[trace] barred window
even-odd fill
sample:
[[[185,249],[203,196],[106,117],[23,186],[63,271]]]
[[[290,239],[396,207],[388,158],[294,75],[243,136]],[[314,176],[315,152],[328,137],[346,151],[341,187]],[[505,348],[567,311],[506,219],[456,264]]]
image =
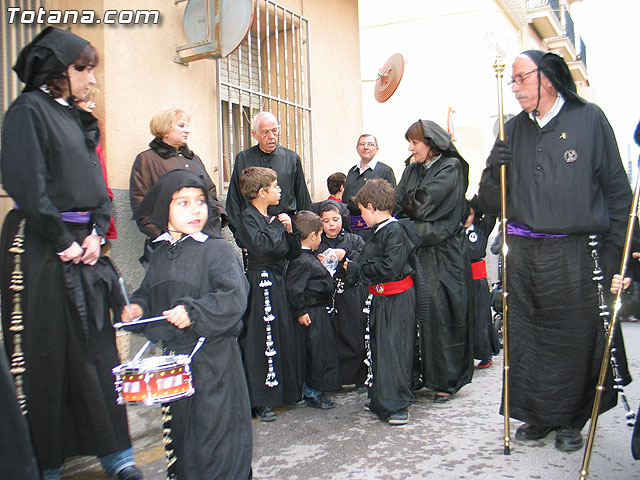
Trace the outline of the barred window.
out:
[[[257,0],[254,21],[250,32],[238,49],[228,56],[218,60],[218,89],[220,93],[221,151],[223,179],[226,189],[230,180],[235,155],[256,143],[251,136],[251,121],[254,115],[263,110],[269,111],[277,117],[280,125],[280,144],[298,153],[302,162],[307,182],[311,180],[311,112],[309,80],[309,23],[305,18],[269,0]]]

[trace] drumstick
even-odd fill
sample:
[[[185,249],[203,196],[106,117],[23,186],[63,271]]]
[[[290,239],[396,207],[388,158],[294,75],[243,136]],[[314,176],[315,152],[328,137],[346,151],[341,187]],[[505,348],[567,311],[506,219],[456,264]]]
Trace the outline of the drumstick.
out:
[[[119,277],[119,281],[124,298],[126,302],[127,307],[130,307],[131,305],[127,292],[125,284],[125,281],[123,277]]]
[[[128,326],[133,326],[141,324],[153,322],[167,319],[167,316],[163,315],[159,316],[143,319],[136,319],[130,322],[118,322],[112,325],[116,329]]]

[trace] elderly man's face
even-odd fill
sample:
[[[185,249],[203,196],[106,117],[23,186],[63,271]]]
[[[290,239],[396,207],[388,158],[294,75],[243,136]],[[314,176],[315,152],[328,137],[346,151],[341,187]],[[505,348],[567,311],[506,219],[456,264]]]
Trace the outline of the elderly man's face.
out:
[[[261,117],[258,125],[258,129],[252,131],[254,137],[257,141],[261,150],[266,153],[270,153],[274,151],[278,143],[279,128],[276,120],[268,117]]]
[[[373,159],[377,153],[378,149],[375,138],[370,136],[364,136],[360,138],[356,147],[357,152],[360,157],[363,163],[367,163]]]
[[[517,57],[513,64],[512,71],[512,79],[518,80],[511,85],[512,91],[524,111],[529,113],[536,109],[538,102],[538,78],[536,65],[529,57]],[[543,96],[545,92],[543,88],[540,93]],[[522,83],[518,84],[521,79]]]

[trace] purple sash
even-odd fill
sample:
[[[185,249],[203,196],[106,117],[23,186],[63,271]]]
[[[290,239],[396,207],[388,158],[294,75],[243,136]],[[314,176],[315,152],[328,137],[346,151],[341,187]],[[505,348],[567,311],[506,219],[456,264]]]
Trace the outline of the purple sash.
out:
[[[562,234],[550,234],[546,233],[534,232],[526,225],[518,222],[512,221],[507,221],[507,234],[533,238],[558,238],[565,237],[568,235]]]

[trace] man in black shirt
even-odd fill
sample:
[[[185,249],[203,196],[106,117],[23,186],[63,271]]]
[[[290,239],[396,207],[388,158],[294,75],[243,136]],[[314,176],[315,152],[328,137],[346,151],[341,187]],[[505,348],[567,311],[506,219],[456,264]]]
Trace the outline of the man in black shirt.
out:
[[[374,158],[378,151],[378,143],[375,136],[368,134],[362,134],[359,138],[355,149],[360,157],[360,162],[352,167],[347,174],[345,189],[343,195],[343,201],[347,203],[351,216],[351,224],[352,230],[356,233],[361,233],[365,232],[369,229],[361,216],[360,211],[357,206],[352,200],[355,196],[368,180],[376,178],[382,178],[386,180],[395,188],[396,184],[396,179],[392,168]]]
[[[555,447],[562,451],[576,451],[583,445],[581,430],[590,417],[600,364],[604,350],[605,333],[599,311],[598,286],[592,278],[597,260],[607,278],[619,262],[631,199],[631,191],[613,132],[603,112],[577,95],[574,81],[564,60],[555,54],[531,50],[518,55],[513,64],[511,88],[523,111],[505,124],[505,141],[496,140],[480,183],[479,195],[486,212],[499,213],[499,170],[501,164],[507,164],[508,270],[509,314],[510,384],[510,416],[526,422],[516,430],[515,438],[523,441],[540,439],[557,429]],[[616,394],[608,380],[602,402],[602,412],[616,404]],[[617,340],[618,363],[627,366],[620,336]],[[623,374],[623,383],[631,379]]]

